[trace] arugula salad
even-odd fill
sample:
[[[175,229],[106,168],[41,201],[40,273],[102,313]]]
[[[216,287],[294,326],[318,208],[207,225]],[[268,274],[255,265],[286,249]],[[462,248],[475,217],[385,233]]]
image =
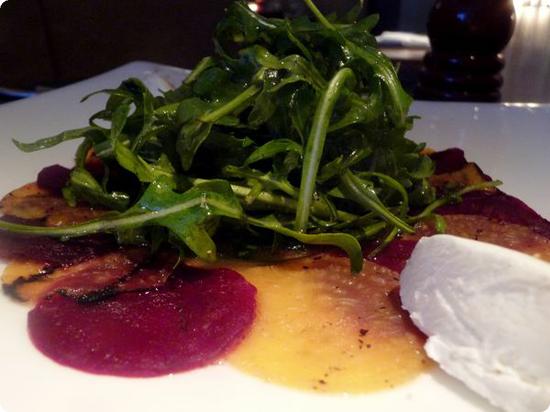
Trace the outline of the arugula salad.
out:
[[[24,152],[43,150],[71,139],[82,139],[63,195],[70,206],[83,203],[110,210],[98,219],[76,225],[56,227],[30,226],[1,220],[0,229],[14,232],[67,238],[98,233],[112,233],[123,244],[148,244],[156,251],[165,241],[177,247],[185,257],[192,255],[208,261],[215,261],[220,244],[229,240],[243,256],[264,244],[276,247],[293,241],[299,244],[330,245],[343,249],[350,258],[352,271],[361,271],[363,260],[361,242],[378,239],[377,252],[401,233],[413,232],[416,221],[433,218],[439,231],[445,230],[443,221],[435,212],[438,207],[490,182],[438,195],[428,180],[435,170],[432,160],[422,152],[425,147],[404,137],[415,119],[407,115],[412,98],[403,90],[391,61],[381,53],[371,32],[377,21],[376,15],[357,21],[359,6],[340,19],[322,14],[310,0],[304,0],[315,19],[303,17],[292,20],[263,17],[251,11],[242,0],[232,4],[215,32],[215,54],[202,60],[179,87],[156,97],[137,79],[127,79],[117,88],[96,92],[110,95],[104,109],[92,115],[87,126],[30,143],[14,142]]]

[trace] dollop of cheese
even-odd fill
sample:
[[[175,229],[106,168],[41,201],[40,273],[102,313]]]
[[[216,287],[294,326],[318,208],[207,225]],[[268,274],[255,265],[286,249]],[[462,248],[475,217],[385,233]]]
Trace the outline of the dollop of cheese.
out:
[[[447,235],[437,235],[420,240],[401,275],[401,296],[403,307],[408,310],[413,321],[428,337],[425,347],[428,356],[437,361],[443,370],[462,381],[473,390],[507,412],[542,412],[550,405],[550,264],[531,256],[495,245]]]

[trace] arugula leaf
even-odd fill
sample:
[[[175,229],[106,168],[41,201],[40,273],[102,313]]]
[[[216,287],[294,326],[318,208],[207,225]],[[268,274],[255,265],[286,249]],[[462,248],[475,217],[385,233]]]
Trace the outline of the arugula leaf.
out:
[[[406,138],[415,118],[407,116],[411,98],[404,92],[391,61],[381,53],[371,32],[379,17],[373,15],[360,19],[361,2],[342,18],[323,15],[311,0],[303,0],[315,17],[314,21],[305,16],[293,20],[262,17],[250,10],[244,1],[233,2],[215,31],[214,54],[203,59],[176,89],[155,97],[138,79],[126,79],[116,88],[95,92],[109,95],[104,108],[90,117],[89,125],[30,143],[14,142],[23,151],[43,150],[72,139],[83,138],[75,157],[75,167],[63,192],[68,204],[83,202],[108,208],[114,211],[98,220],[74,226],[51,228],[22,226],[0,221],[0,230],[65,237],[104,232],[114,234],[120,242],[148,242],[154,250],[167,241],[206,260],[215,260],[220,232],[233,234],[235,227],[246,227],[243,241],[249,249],[258,248],[258,236],[247,237],[252,232],[269,233],[273,239],[291,238],[303,243],[330,245],[344,249],[350,257],[353,271],[358,271],[363,263],[359,241],[377,239],[381,249],[401,233],[414,231],[413,224],[422,219],[434,219],[439,231],[445,228],[436,211],[442,204],[458,200],[466,191],[496,184],[491,182],[439,197],[429,180],[434,172],[434,162],[423,153],[424,146]],[[411,210],[423,210],[411,216]]]
[[[131,172],[134,173],[141,182],[148,183],[152,182],[163,176],[173,182],[175,181],[175,170],[165,154],[162,154],[161,156],[155,164],[148,163],[141,157],[133,152],[123,144],[119,142],[115,142],[115,157],[119,165]]]
[[[363,263],[363,259],[362,250],[360,245],[356,238],[348,234],[342,233],[309,234],[305,234],[300,232],[294,231],[283,226],[274,216],[271,215],[262,219],[248,218],[248,222],[257,226],[262,227],[295,239],[307,244],[324,245],[330,245],[339,247],[347,253],[350,259],[352,272],[357,273],[362,269]]]
[[[63,189],[63,194],[70,204],[76,205],[76,199],[82,199],[93,205],[99,205],[118,210],[124,210],[129,204],[130,199],[128,194],[121,192],[116,192],[108,193],[87,170],[80,168],[76,168],[71,171],[69,181],[69,185]]]
[[[301,156],[303,151],[301,145],[289,139],[275,139],[266,143],[257,149],[248,156],[244,163],[245,166],[247,166],[258,161],[266,159],[271,158],[281,153],[288,152],[295,152]]]
[[[62,132],[54,136],[43,138],[31,143],[24,143],[18,140],[13,139],[13,142],[17,147],[20,150],[27,153],[41,150],[49,148],[57,145],[63,142],[76,139],[85,137],[88,133],[94,130],[94,127],[82,127],[84,128],[75,129]]]
[[[367,211],[371,210],[377,214],[383,219],[393,224],[397,228],[409,233],[414,233],[414,229],[406,223],[389,211],[387,207],[381,202],[372,186],[362,181],[350,171],[348,170],[340,176],[341,185],[341,189],[344,194],[362,206]]]
[[[176,147],[180,157],[182,166],[185,171],[190,169],[195,155],[198,149],[207,138],[211,131],[214,123],[235,112],[239,112],[245,107],[249,105],[252,98],[260,91],[260,87],[256,85],[252,85],[220,107],[202,114],[182,126],[178,138]]]
[[[350,69],[345,68],[336,73],[323,95],[315,113],[312,127],[306,145],[302,173],[298,203],[296,214],[295,226],[298,231],[305,232],[309,217],[310,208],[315,188],[315,183],[320,162],[324,146],[324,142],[334,106],[344,86],[347,81],[354,81],[354,74]]]

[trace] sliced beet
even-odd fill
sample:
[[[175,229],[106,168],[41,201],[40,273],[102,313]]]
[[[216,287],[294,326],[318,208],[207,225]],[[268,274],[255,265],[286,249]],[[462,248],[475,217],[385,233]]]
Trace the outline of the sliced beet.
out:
[[[386,267],[399,273],[401,272],[415,247],[418,240],[400,239],[396,239],[389,244],[370,260],[378,264]],[[373,242],[364,249],[364,254],[367,255],[377,246],[376,242]]]
[[[43,168],[38,174],[37,177],[37,184],[40,188],[48,190],[53,194],[57,195],[61,195],[63,187],[67,184],[70,174],[71,170],[67,168],[57,164]]]
[[[249,329],[255,316],[255,288],[236,272],[226,269],[203,270],[184,268],[163,287],[155,290],[123,293],[99,302],[83,304],[65,296],[57,294],[43,300],[29,313],[28,320],[29,333],[35,346],[47,356],[61,364],[91,373],[133,377],[147,377],[179,372],[203,366],[214,362],[236,345],[244,336]]]
[[[463,150],[458,148],[450,148],[445,150],[432,153],[429,157],[435,162],[435,169],[434,174],[437,175],[456,172],[459,171],[467,166],[469,162],[465,157]],[[476,163],[476,166],[485,180],[489,181],[493,179],[484,173]]]
[[[492,192],[484,191],[477,191],[466,194],[460,203],[449,205],[438,208],[436,212],[442,214],[460,214],[479,215],[507,223],[517,224],[529,227],[536,233],[540,234],[550,239],[550,222],[546,220],[538,214],[521,200],[497,190]],[[456,148],[452,148],[445,150],[433,153],[430,156],[436,165],[435,174],[440,174],[454,172],[459,170],[466,166],[467,162],[463,150]],[[492,179],[480,169],[481,173],[488,180]]]
[[[435,175],[440,174],[453,172],[461,169],[466,166],[467,162],[464,155],[464,150],[457,148],[452,148],[441,151],[435,152],[430,154],[430,158],[434,161],[436,167],[435,170]]]
[[[550,222],[545,219],[519,199],[497,190],[493,192],[481,191],[472,192],[464,195],[462,201],[456,204],[446,205],[438,209],[437,212],[443,215],[456,214],[479,215],[495,220],[507,223],[517,224],[531,228],[534,232],[550,239]]]
[[[118,246],[114,237],[106,235],[94,235],[71,239],[67,241],[62,241],[55,239],[42,236],[36,236],[15,234],[7,232],[0,232],[0,258],[32,261],[44,263],[52,267],[67,266],[104,254],[110,251],[116,250]]]
[[[138,269],[120,280],[116,286],[116,291],[126,292],[152,289],[164,286],[176,267],[179,260],[179,254],[173,250],[159,252],[155,255],[152,260],[143,265]]]

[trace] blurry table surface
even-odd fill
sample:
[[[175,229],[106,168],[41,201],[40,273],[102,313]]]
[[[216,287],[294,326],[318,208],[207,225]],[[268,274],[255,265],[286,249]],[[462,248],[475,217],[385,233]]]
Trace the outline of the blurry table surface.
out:
[[[515,32],[505,52],[506,65],[503,72],[504,80],[504,85],[502,89],[502,102],[517,102],[550,103],[550,7],[543,5],[538,6],[520,5],[524,0],[516,0],[516,6],[517,22]],[[392,48],[387,50],[392,58],[399,66],[400,76],[405,88],[413,94],[418,74],[422,67],[422,58],[425,50],[410,48]],[[176,65],[181,65],[181,61],[177,62],[163,61],[156,56],[143,56],[140,58]],[[0,94],[0,103],[13,100]],[[192,52],[196,55],[201,51],[196,50]],[[113,65],[119,65],[120,61]],[[195,55],[194,60],[198,59]],[[211,2],[215,0],[207,0]]]
[[[518,0],[516,6],[516,26],[513,37],[504,52],[505,62],[505,67],[502,73],[504,78],[504,84],[501,90],[503,102],[526,103],[550,103],[550,6],[542,5],[537,6],[521,5],[522,1]],[[413,48],[388,48],[383,51],[398,64],[400,77],[405,87],[409,92],[413,92],[416,85],[418,74],[422,68],[422,59],[426,51]]]
[[[518,0],[516,6],[516,17],[517,21],[514,34],[505,52],[506,64],[503,74],[505,81],[502,89],[503,101],[520,102],[550,103],[550,4],[537,6],[521,5],[522,1]]]

